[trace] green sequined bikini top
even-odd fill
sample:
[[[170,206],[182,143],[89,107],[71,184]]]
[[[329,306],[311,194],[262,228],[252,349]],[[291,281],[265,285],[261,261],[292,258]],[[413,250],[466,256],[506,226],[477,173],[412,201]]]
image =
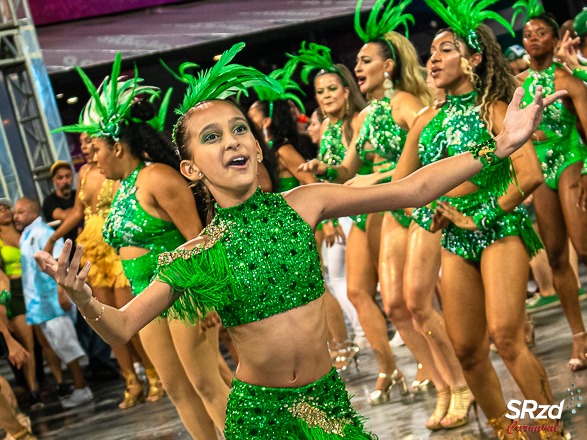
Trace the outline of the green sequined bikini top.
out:
[[[217,208],[217,214],[201,235],[207,239],[204,243],[189,250],[178,250],[161,254],[159,258],[158,279],[170,285],[175,291],[184,292],[168,311],[171,316],[193,322],[198,320],[211,310],[217,310],[225,327],[235,326],[261,320],[306,304],[320,297],[324,291],[322,273],[313,231],[297,212],[291,208],[280,194],[264,193],[259,189],[241,205],[228,208]]]
[[[333,124],[329,124],[322,137],[319,150],[318,160],[332,166],[340,165],[344,159],[347,150],[344,145],[343,140],[343,121],[342,119]],[[357,173],[361,175],[372,173],[372,166],[364,161]]]
[[[543,131],[548,139],[560,138],[569,136],[573,129],[576,129],[576,116],[565,107],[560,99],[543,109],[543,117],[538,129]],[[528,73],[523,85],[525,92],[523,103],[524,107],[532,103],[537,87],[542,85],[544,96],[549,96],[555,92],[554,75],[556,68],[561,65],[554,63],[549,67],[542,71],[535,71],[528,68]]]
[[[185,239],[173,223],[153,216],[143,209],[136,198],[137,187],[135,185],[140,170],[146,165],[142,161],[138,166],[127,178],[123,179],[113,201],[102,231],[104,240],[107,244],[115,248],[117,253],[121,247],[132,246],[147,249],[158,254],[166,250],[174,249],[184,243]]]
[[[361,127],[356,143],[356,149],[363,161],[373,166],[378,166],[389,164],[391,169],[396,166],[402,152],[407,136],[407,131],[402,128],[395,122],[393,118],[389,99],[385,98],[382,100],[373,100],[370,104],[370,110]],[[374,163],[368,159],[369,153],[375,153],[387,160]],[[365,149],[365,144],[369,142],[372,149]]]
[[[445,157],[449,157],[469,151],[469,148],[489,140],[490,136],[485,124],[480,115],[479,108],[476,104],[477,92],[473,91],[459,96],[447,95],[445,104],[435,116],[428,123],[421,132],[419,143],[419,154],[421,165],[428,165]],[[485,167],[469,180],[480,188],[498,186],[500,193],[504,191],[511,178],[509,170],[509,161],[503,161],[491,167]]]

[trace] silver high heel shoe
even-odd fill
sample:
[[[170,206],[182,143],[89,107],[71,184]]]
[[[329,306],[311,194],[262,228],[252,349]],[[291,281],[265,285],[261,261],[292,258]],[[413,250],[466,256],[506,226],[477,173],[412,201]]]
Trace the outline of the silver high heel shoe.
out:
[[[373,391],[370,395],[369,400],[370,405],[374,406],[382,404],[389,402],[390,398],[391,391],[395,385],[398,385],[401,395],[404,396],[409,394],[409,389],[406,380],[404,376],[400,376],[401,373],[395,368],[391,375],[381,372],[379,373],[378,378],[383,379],[390,379],[390,384],[387,388],[383,389],[377,389]]]

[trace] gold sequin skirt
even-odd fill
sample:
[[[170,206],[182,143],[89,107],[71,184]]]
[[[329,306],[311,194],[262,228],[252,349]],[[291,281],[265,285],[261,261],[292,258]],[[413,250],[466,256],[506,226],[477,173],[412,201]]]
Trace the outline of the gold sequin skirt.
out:
[[[87,279],[88,284],[93,287],[99,287],[120,288],[129,286],[128,280],[124,275],[120,259],[113,248],[105,243],[102,236],[102,228],[104,223],[104,219],[97,215],[93,215],[86,218],[83,231],[77,238],[77,243],[83,246],[82,266],[87,260],[92,263]]]

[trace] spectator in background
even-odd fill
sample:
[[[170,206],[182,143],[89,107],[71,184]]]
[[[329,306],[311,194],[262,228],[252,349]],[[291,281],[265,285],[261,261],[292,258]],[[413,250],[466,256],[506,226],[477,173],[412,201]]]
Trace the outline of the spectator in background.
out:
[[[529,57],[525,50],[522,46],[518,45],[512,45],[505,50],[504,55],[508,59],[510,68],[514,76],[515,76],[529,68]]]
[[[61,361],[67,365],[72,377],[75,389],[70,396],[62,399],[62,407],[71,408],[93,400],[92,392],[85,382],[79,360],[85,354],[76,335],[72,320],[66,316],[64,309],[71,309],[71,303],[53,280],[41,271],[35,262],[33,255],[38,251],[43,250],[49,238],[55,232],[40,218],[40,208],[38,202],[24,196],[16,202],[14,208],[14,222],[17,229],[22,233],[20,241],[21,255],[22,275],[25,297],[27,323],[35,326],[35,332],[41,333],[41,345],[45,344],[43,335]],[[52,370],[59,385],[61,385],[60,365],[53,365]],[[63,246],[63,239],[55,242],[54,251],[59,254]]]
[[[63,161],[57,161],[50,167],[50,174],[55,191],[47,196],[44,200],[42,209],[44,218],[48,224],[56,220],[63,221],[67,216],[73,207],[75,200],[75,191],[73,188],[73,171],[72,166],[69,162]],[[63,239],[71,239],[74,243],[78,234],[77,228],[73,228]]]

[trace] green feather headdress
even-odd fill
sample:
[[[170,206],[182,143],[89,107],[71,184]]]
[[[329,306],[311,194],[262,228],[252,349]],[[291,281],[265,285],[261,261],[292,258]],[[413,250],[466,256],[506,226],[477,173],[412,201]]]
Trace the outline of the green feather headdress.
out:
[[[178,75],[162,63],[179,81],[189,84],[182,103],[176,110],[176,114],[183,115],[199,103],[210,100],[223,99],[241,93],[248,95],[248,88],[253,87],[257,90],[269,91],[273,93],[281,93],[283,89],[280,83],[274,79],[265,75],[254,68],[230,63],[235,56],[246,45],[242,42],[234,45],[222,54],[220,58],[213,67],[202,72],[198,72],[197,76],[187,73],[186,69],[200,67],[194,63],[185,63],[180,66]]]
[[[120,127],[128,122],[130,108],[135,98],[139,95],[158,95],[159,89],[153,86],[141,85],[143,79],[138,77],[136,65],[134,77],[129,79],[119,78],[121,67],[122,57],[119,52],[115,58],[112,68],[111,75],[107,76],[99,87],[95,87],[90,79],[80,67],[75,67],[83,82],[90,94],[90,99],[83,109],[77,124],[70,125],[59,128],[53,131],[58,131],[79,133],[84,132],[93,137],[109,137],[119,142]]]
[[[515,22],[518,15],[525,17],[527,21],[533,18],[541,15],[546,12],[540,0],[518,0],[513,4],[512,8],[514,11],[511,22],[512,26],[513,26]]]
[[[514,32],[510,24],[500,15],[494,11],[485,9],[500,0],[444,0],[444,5],[441,0],[425,0],[432,10],[455,32],[457,36],[463,39],[469,47],[477,52],[482,52],[476,31],[477,27],[485,20],[492,19],[498,22],[508,30],[514,36]]]
[[[156,116],[147,122],[150,125],[156,130],[160,132],[164,130],[171,96],[174,88],[169,88],[163,98],[159,107],[159,110]],[[154,94],[149,100],[152,104],[158,96]]]
[[[301,100],[298,95],[306,96],[301,87],[291,78],[296,68],[297,64],[296,60],[290,59],[283,68],[275,70],[268,75],[271,78],[281,85],[282,91],[254,86],[254,89],[260,101],[268,101],[270,104],[270,118],[271,116],[272,102],[279,100],[290,100],[296,104],[301,110],[303,112],[305,112],[305,108]]]
[[[342,75],[339,70],[332,61],[331,52],[330,48],[316,43],[309,43],[308,47],[306,47],[306,41],[303,41],[297,54],[288,54],[286,55],[297,63],[302,65],[300,76],[302,80],[305,84],[309,84],[309,76],[312,71],[317,70],[336,74],[340,76],[344,85],[347,81]]]

